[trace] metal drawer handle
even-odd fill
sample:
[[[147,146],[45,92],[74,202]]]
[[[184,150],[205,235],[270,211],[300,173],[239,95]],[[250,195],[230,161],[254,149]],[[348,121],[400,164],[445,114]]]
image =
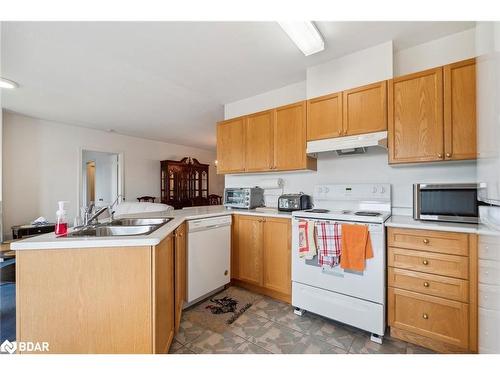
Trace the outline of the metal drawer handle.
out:
[[[427,239],[423,239],[423,243],[426,244],[430,243],[429,242],[429,240]]]
[[[425,258],[422,262],[423,265],[428,265],[429,264],[428,260],[425,260]]]
[[[424,282],[423,285],[424,287],[428,287],[431,285],[427,282]]]
[[[422,316],[423,319],[427,320],[429,318],[428,314],[424,313]]]

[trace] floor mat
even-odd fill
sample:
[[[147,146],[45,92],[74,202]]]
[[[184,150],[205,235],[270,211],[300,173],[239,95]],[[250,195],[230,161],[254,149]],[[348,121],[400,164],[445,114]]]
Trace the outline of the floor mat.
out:
[[[231,287],[223,291],[192,307],[184,312],[186,318],[203,326],[215,332],[222,332],[240,316],[244,312],[251,307],[253,303],[262,297],[237,287]]]

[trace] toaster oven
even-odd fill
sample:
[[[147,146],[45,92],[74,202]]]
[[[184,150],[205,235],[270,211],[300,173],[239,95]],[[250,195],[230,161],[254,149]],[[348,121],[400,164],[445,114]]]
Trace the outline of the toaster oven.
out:
[[[264,204],[264,198],[263,189],[258,187],[254,187],[250,188],[226,188],[224,191],[224,206],[230,208],[235,208],[250,209],[263,206]]]

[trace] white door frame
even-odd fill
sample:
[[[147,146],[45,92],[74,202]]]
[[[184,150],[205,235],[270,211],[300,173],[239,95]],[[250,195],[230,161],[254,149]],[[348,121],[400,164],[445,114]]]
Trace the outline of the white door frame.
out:
[[[94,147],[79,147],[78,151],[77,184],[77,200],[76,198],[77,206],[77,215],[80,215],[80,208],[83,203],[82,200],[83,195],[82,184],[82,171],[83,151],[91,151],[109,153],[118,154],[118,183],[117,190],[118,196],[122,195],[122,200],[125,201],[124,166],[124,153],[120,151],[102,149]]]

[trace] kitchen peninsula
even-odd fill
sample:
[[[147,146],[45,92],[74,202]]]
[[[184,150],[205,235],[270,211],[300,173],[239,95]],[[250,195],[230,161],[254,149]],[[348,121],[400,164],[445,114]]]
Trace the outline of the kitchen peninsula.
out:
[[[228,210],[219,205],[172,211],[168,216],[173,218],[149,235],[96,237],[72,237],[58,238],[52,233],[17,242],[11,246],[17,255],[17,324],[16,328],[18,341],[48,341],[50,353],[168,353],[175,331],[179,325],[183,302],[185,298],[185,265],[180,260],[185,259],[186,221],[235,213],[263,217],[291,218],[288,214],[279,213],[275,210],[250,210],[242,211]],[[139,217],[148,217],[143,213]]]

